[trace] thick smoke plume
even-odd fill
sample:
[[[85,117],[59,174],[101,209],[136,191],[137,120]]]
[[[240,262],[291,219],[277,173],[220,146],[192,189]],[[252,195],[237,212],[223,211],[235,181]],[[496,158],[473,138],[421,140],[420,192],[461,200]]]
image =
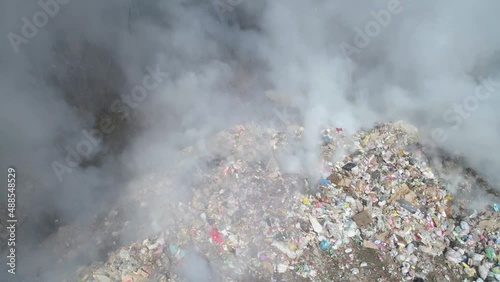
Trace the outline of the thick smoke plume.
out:
[[[339,0],[235,1],[226,2],[205,0],[145,1],[52,0],[26,1],[5,0],[1,4],[0,82],[2,87],[0,108],[2,141],[0,149],[2,171],[6,174],[8,165],[18,169],[18,216],[25,222],[19,229],[19,272],[29,281],[54,281],[59,273],[44,262],[55,260],[46,249],[36,247],[59,229],[78,218],[89,216],[117,200],[148,173],[168,171],[183,148],[193,145],[203,150],[205,137],[243,121],[254,121],[267,124],[270,119],[276,120],[276,109],[286,107],[295,114],[293,120],[305,127],[305,140],[292,168],[314,175],[319,159],[315,152],[319,132],[324,125],[335,125],[350,133],[382,121],[404,119],[418,126],[427,146],[463,155],[467,165],[479,171],[493,183],[498,182],[500,130],[500,69],[499,2],[382,0],[365,1],[363,5]],[[182,185],[189,176],[187,171],[176,179],[172,199],[189,196],[188,185]],[[100,255],[90,252],[80,263],[88,263]],[[0,201],[6,204],[5,190]],[[208,268],[203,261],[199,269]]]

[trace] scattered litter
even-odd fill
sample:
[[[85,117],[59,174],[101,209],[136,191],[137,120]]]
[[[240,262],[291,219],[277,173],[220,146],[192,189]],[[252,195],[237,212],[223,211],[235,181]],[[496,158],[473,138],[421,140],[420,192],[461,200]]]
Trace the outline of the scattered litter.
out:
[[[492,206],[495,212],[496,212],[500,211],[500,204],[493,204]]]
[[[351,171],[355,166],[356,168],[356,164],[351,162],[346,164],[342,167],[344,170]]]
[[[324,145],[317,153],[322,159],[315,178],[304,172],[287,172],[278,165],[279,156],[297,152],[294,144],[301,144],[303,129],[299,126],[288,126],[286,130],[264,129],[255,124],[239,125],[235,129],[222,132],[207,140],[207,144],[217,144],[216,148],[227,148],[227,156],[211,162],[213,166],[192,177],[193,194],[189,201],[159,208],[164,214],[162,219],[156,219],[153,230],[162,229],[143,241],[139,241],[110,252],[107,261],[83,267],[74,281],[161,281],[183,281],[181,268],[188,262],[187,254],[200,254],[219,274],[219,281],[285,281],[427,281],[432,275],[436,281],[488,281],[500,278],[499,252],[500,248],[500,204],[494,204],[482,210],[472,210],[467,205],[467,198],[459,193],[452,195],[446,189],[448,184],[432,166],[424,151],[415,144],[418,140],[418,129],[403,122],[377,124],[371,131],[362,131],[351,135],[336,127],[327,128],[318,133],[317,142]],[[193,148],[187,151],[190,155],[208,155]],[[466,178],[456,186],[473,187]],[[153,208],[149,202],[144,208]],[[145,202],[139,196],[138,203]]]
[[[331,244],[332,243],[324,239],[322,241],[321,239],[320,246],[321,250],[328,250],[330,248]]]

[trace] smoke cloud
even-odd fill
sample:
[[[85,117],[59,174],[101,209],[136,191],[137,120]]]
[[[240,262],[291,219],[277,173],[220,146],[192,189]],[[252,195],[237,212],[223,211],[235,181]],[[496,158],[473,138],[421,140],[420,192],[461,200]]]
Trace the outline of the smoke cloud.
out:
[[[0,94],[1,168],[4,173],[11,165],[18,169],[17,216],[26,223],[19,227],[19,273],[29,280],[52,281],[59,274],[43,261],[54,259],[48,249],[39,246],[62,227],[112,204],[150,173],[171,170],[183,147],[194,146],[204,151],[207,136],[241,122],[252,121],[269,126],[269,118],[276,119],[276,109],[285,107],[294,113],[292,120],[305,127],[304,141],[290,168],[315,175],[320,160],[315,151],[320,130],[325,125],[341,126],[348,134],[377,122],[404,119],[418,126],[427,145],[463,155],[467,164],[481,173],[493,183],[498,183],[500,128],[500,37],[498,33],[500,2],[491,0],[479,2],[455,1],[372,0],[362,5],[338,0],[326,1],[229,1],[227,7],[210,0],[142,1],[55,0],[25,1],[6,0],[1,5],[0,77],[2,88]],[[175,180],[174,195],[189,196],[188,169]],[[6,205],[6,192],[1,192],[1,204]],[[199,269],[206,269],[208,264],[201,261]],[[92,261],[96,255],[90,252],[87,260]],[[194,160],[188,167],[198,166]]]

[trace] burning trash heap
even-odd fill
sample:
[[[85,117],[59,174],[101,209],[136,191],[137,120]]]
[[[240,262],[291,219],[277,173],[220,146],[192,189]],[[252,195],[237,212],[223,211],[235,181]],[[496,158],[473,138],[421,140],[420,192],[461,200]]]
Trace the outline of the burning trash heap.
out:
[[[298,126],[289,126],[283,131],[261,127],[256,124],[245,124],[220,133],[207,140],[207,146],[216,157],[210,159],[206,168],[194,175],[193,194],[189,201],[176,203],[165,208],[165,219],[158,223],[162,228],[154,236],[134,243],[109,253],[107,261],[80,268],[73,281],[123,282],[160,281],[500,281],[499,251],[500,247],[500,205],[488,205],[482,210],[472,210],[467,205],[467,200],[449,192],[443,179],[431,168],[429,159],[418,145],[418,129],[403,122],[380,124],[370,130],[348,135],[340,128],[326,128],[318,136],[317,156],[321,156],[322,163],[315,180],[308,173],[288,172],[280,166],[280,156],[293,154],[295,149],[302,141],[304,129]],[[190,278],[200,267],[192,265],[194,256],[200,259],[212,276],[202,275],[197,278]],[[203,154],[193,147],[185,150],[186,159]],[[473,180],[463,177],[461,185],[470,187]]]

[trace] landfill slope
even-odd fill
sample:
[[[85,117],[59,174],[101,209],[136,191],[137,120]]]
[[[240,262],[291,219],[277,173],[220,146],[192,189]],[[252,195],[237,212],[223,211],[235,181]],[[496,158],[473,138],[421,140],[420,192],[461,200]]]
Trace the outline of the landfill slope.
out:
[[[184,199],[172,201],[157,199],[168,198],[173,184],[158,175],[150,176],[150,184],[129,195],[100,220],[103,225],[99,231],[101,241],[133,232],[142,227],[155,230],[153,235],[112,250],[104,260],[80,267],[73,277],[68,277],[67,281],[129,282],[150,281],[465,281],[500,281],[500,268],[497,255],[500,247],[500,206],[487,206],[480,210],[467,208],[467,200],[446,190],[448,183],[440,176],[443,172],[433,170],[425,153],[418,145],[418,129],[404,122],[382,123],[372,129],[349,135],[341,128],[327,128],[318,133],[317,143],[318,169],[314,177],[302,167],[291,171],[287,157],[299,154],[303,148],[303,127],[290,125],[282,131],[253,124],[244,124],[218,134],[206,140],[202,150],[197,147],[186,148],[176,170],[168,173],[173,177],[194,161],[201,164],[190,175],[190,195]],[[119,219],[121,214],[133,206],[148,209],[155,215],[135,224]],[[465,176],[457,185],[470,186]]]

